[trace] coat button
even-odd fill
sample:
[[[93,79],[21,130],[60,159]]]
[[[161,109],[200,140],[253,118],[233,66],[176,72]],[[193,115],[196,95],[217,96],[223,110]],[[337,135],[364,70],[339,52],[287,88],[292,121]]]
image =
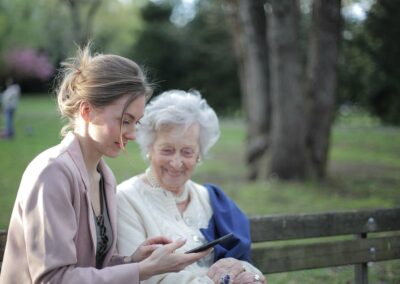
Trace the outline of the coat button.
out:
[[[193,235],[193,240],[196,242],[201,242],[201,240],[199,236],[195,235]]]

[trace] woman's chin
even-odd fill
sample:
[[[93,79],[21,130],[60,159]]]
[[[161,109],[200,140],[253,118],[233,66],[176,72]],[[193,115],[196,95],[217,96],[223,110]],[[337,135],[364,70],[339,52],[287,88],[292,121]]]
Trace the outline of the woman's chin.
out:
[[[105,156],[109,158],[115,158],[119,156],[121,152],[121,149],[116,149],[118,150],[109,151],[106,153],[104,153],[104,157]]]

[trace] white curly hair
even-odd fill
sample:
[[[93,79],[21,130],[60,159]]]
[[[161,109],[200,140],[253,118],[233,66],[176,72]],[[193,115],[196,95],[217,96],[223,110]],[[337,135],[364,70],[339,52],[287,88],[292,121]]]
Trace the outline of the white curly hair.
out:
[[[137,128],[137,136],[136,140],[139,145],[143,158],[147,154],[156,137],[157,132],[163,129],[173,128],[177,127],[185,129],[189,128],[192,124],[198,124],[200,128],[199,140],[200,152],[200,158],[204,159],[210,149],[217,141],[220,135],[219,123],[218,118],[214,110],[207,104],[206,100],[202,98],[200,92],[193,90],[187,92],[180,90],[169,90],[152,99],[145,109],[144,115]]]

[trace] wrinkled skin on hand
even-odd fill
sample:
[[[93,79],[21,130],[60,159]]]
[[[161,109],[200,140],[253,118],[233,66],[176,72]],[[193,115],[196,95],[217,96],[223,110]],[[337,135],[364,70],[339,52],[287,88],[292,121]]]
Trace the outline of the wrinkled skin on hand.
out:
[[[209,269],[207,276],[213,280],[216,284],[220,283],[222,278],[226,275],[230,275],[230,284],[234,284],[255,283],[266,283],[263,275],[259,275],[260,280],[257,280],[253,277],[255,276],[254,272],[246,271],[241,261],[237,260],[233,258],[225,258],[219,260],[212,265]]]

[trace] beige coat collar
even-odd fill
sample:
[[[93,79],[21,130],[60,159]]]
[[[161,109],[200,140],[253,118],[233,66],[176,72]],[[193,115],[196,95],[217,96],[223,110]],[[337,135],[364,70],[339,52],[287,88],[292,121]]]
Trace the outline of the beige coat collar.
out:
[[[89,178],[88,173],[86,167],[79,142],[74,133],[69,132],[62,141],[61,144],[63,148],[65,147],[68,153],[75,164],[79,172],[85,187],[87,207],[89,212],[88,213],[90,228],[92,242],[96,252],[97,243],[96,242],[96,230],[94,222],[93,210],[89,210],[92,208],[89,195],[88,196]],[[108,212],[112,228],[113,238],[113,243],[115,243],[117,238],[116,221],[116,214],[114,210],[116,201],[114,196],[115,192],[115,178],[113,174],[102,158],[99,163],[99,168],[103,175],[104,181],[105,190],[107,198],[106,200],[107,204]]]

